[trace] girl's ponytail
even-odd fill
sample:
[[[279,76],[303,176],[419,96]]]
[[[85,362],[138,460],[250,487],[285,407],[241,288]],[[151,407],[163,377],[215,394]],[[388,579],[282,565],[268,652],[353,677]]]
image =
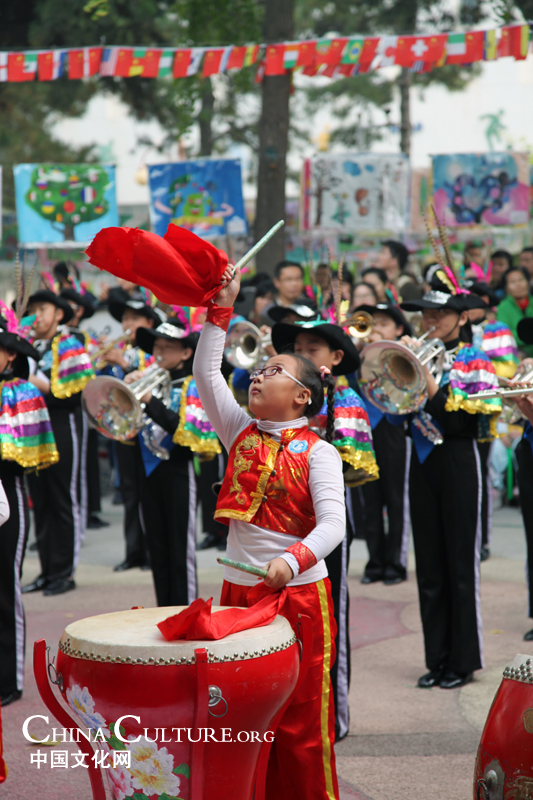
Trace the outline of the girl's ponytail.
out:
[[[327,389],[327,412],[326,433],[325,438],[328,443],[332,443],[335,435],[335,428],[334,424],[335,420],[335,382],[331,375],[325,377],[324,383]]]

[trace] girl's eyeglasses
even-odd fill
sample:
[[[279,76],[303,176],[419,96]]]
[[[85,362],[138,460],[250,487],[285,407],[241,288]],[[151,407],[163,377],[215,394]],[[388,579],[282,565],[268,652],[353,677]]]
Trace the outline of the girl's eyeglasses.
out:
[[[282,367],[280,366],[270,366],[259,369],[257,369],[250,373],[250,381],[253,381],[261,375],[263,375],[265,378],[272,377],[278,374],[285,374],[298,384],[305,389],[309,389],[305,385],[296,378]]]

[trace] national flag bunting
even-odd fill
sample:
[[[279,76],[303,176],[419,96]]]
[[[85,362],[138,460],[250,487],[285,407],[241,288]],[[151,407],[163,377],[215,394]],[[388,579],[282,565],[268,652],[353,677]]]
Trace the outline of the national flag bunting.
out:
[[[396,56],[398,40],[398,36],[388,35],[380,37],[376,53],[376,67],[386,67],[396,65]]]
[[[8,58],[8,81],[19,82],[34,80],[37,69],[37,52],[26,52],[20,53],[9,53]]]
[[[8,52],[0,52],[0,82],[8,82]]]
[[[380,40],[379,37],[365,37],[363,46],[358,64],[358,72],[364,73],[368,72],[374,60]]]
[[[56,50],[52,51],[38,53],[38,77],[39,81],[45,81],[54,80],[63,75],[67,61],[67,50]]]
[[[198,71],[202,58],[204,52],[204,48],[193,48],[189,49],[181,49],[176,51],[173,68],[173,75],[175,78],[188,77],[195,75]]]
[[[299,53],[300,47],[299,43],[290,43],[286,44],[283,56],[283,63],[285,69],[293,69],[297,66],[299,58]]]
[[[256,63],[259,51],[259,45],[248,45],[246,46],[237,46],[233,47],[229,55],[226,69],[241,69]]]
[[[118,56],[121,48],[116,47],[111,47],[109,48],[104,48],[102,54],[100,66],[100,76],[115,76],[115,71],[117,66]]]
[[[159,66],[159,62],[161,55],[161,49],[145,48],[120,48],[118,54],[114,74],[118,77],[139,77],[154,78],[158,76]]]
[[[395,63],[400,66],[408,68],[413,67],[416,62],[429,63],[435,63],[442,58],[446,46],[447,38],[446,34],[431,36],[411,36],[399,37],[397,42]]]
[[[447,52],[446,64],[467,64],[483,60],[484,42],[484,31],[476,31],[467,33],[452,33],[448,34]]]
[[[365,40],[361,37],[348,40],[344,49],[341,59],[341,64],[346,65],[353,65],[359,62]]]
[[[485,61],[494,60],[497,58],[497,48],[496,31],[497,30],[493,29],[482,32],[484,33],[483,50],[483,58]]]
[[[164,77],[168,76],[172,74],[172,70],[174,58],[174,49],[166,48],[161,51],[161,55],[159,61],[157,77]]]
[[[517,60],[522,60],[526,58],[529,50],[530,38],[531,38],[529,25],[517,25],[509,28],[510,48],[510,54]]]
[[[222,47],[207,49],[204,57],[202,73],[203,77],[208,77],[214,74],[222,73],[226,71],[232,48],[231,46],[227,47]]]
[[[265,70],[264,73],[265,76],[276,76],[285,74],[284,59],[285,45],[281,44],[276,44],[274,45],[267,45],[266,52]]]
[[[315,40],[300,42],[299,45],[299,51],[298,60],[296,66],[299,67],[304,67],[313,66],[317,41]]]
[[[318,40],[316,44],[315,55],[315,59],[314,63],[319,66],[324,64],[327,65],[335,65],[339,64],[347,39],[343,38],[341,39],[326,39]]]
[[[68,75],[69,79],[79,79],[94,76],[99,73],[103,48],[101,47],[93,48],[87,47],[80,49],[72,50],[68,51]]]

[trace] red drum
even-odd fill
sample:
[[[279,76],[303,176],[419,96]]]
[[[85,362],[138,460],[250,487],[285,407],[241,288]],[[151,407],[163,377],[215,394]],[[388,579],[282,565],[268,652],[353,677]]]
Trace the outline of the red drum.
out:
[[[300,648],[290,623],[280,615],[268,626],[242,631],[218,641],[165,641],[155,624],[183,609],[169,607],[124,611],[83,619],[69,625],[60,640],[55,683],[82,725],[104,735],[101,749],[109,754],[104,768],[114,800],[153,798],[204,800],[249,800],[253,794],[258,762],[265,763],[263,744],[296,686],[300,664]],[[41,695],[52,712],[64,723],[49,684],[44,687],[44,641],[36,642],[35,671]],[[114,752],[130,753],[130,766],[113,765]],[[94,785],[102,778],[91,776],[94,798],[101,797]]]
[[[495,696],[484,727],[476,759],[474,778],[474,800],[529,800],[533,797],[533,656],[517,655],[503,672],[503,679]]]

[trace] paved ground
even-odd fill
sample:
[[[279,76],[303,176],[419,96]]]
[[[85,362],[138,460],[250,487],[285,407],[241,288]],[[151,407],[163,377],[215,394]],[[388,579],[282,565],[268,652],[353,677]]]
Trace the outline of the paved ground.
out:
[[[528,627],[524,570],[525,547],[520,515],[516,509],[505,509],[495,513],[491,559],[482,565],[482,597],[486,669],[476,675],[476,681],[459,691],[417,690],[416,681],[424,671],[423,647],[414,575],[408,582],[391,588],[380,584],[361,586],[360,579],[366,555],[366,546],[357,540],[353,545],[350,572],[352,653],[351,734],[336,748],[342,800],[466,800],[472,796],[472,778],[475,754],[484,720],[506,663],[517,653],[533,653],[532,645],[521,640]],[[24,600],[28,623],[26,686],[23,698],[2,711],[6,760],[10,771],[8,780],[0,789],[0,794],[10,800],[59,800],[90,800],[91,792],[86,771],[30,766],[30,755],[36,748],[24,740],[20,729],[26,716],[47,713],[36,689],[31,664],[33,640],[44,637],[54,650],[65,626],[74,619],[139,605],[156,605],[150,575],[136,570],[118,575],[110,568],[122,559],[121,509],[105,504],[104,516],[113,523],[111,527],[98,532],[88,531],[77,576],[78,590],[57,598],[44,598],[41,594],[27,595]],[[216,563],[216,550],[197,553],[201,595],[218,601],[222,572]],[[36,557],[29,552],[24,565],[24,583],[31,581],[39,571]],[[33,730],[37,733],[41,730],[37,721]]]

